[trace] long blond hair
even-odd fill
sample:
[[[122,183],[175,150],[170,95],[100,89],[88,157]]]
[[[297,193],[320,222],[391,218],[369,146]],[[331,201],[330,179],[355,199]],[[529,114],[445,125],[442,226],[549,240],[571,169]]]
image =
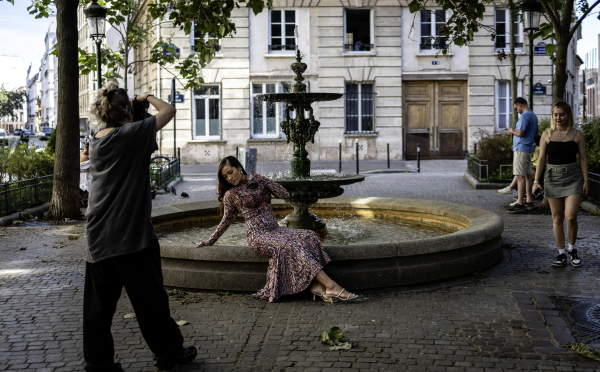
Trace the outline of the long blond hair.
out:
[[[553,104],[551,112],[551,125],[548,131],[550,137],[556,129],[556,125],[553,114],[556,109],[560,109],[565,112],[568,116],[567,125],[567,133],[574,125],[574,121],[572,109],[570,105],[566,102],[562,100],[559,100]]]

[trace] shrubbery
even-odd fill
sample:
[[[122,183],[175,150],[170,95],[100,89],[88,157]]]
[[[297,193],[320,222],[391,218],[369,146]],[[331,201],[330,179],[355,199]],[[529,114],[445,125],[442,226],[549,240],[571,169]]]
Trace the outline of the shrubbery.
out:
[[[585,139],[586,145],[586,151],[589,171],[595,173],[600,174],[600,119],[596,119],[594,120],[589,120],[586,124],[582,124],[580,129],[582,130]]]
[[[512,165],[512,135],[504,131],[491,133],[481,130],[474,135],[479,138],[476,156],[482,160],[487,160],[489,180],[496,181],[510,179],[512,175],[512,169],[505,167],[502,170],[504,174],[500,174],[500,165]],[[472,166],[470,163],[469,168],[472,172]]]
[[[2,183],[19,181],[36,177],[40,177],[53,174],[54,172],[54,155],[48,151],[43,150],[38,147],[29,147],[25,144],[14,147],[0,147],[0,179]]]

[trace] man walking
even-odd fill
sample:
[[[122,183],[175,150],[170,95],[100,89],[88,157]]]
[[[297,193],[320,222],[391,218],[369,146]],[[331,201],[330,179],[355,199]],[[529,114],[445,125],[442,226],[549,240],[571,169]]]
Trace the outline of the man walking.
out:
[[[513,137],[513,150],[514,154],[513,167],[513,173],[517,181],[518,195],[517,204],[505,207],[509,213],[522,213],[535,208],[533,203],[532,188],[532,157],[535,149],[534,142],[535,135],[538,134],[538,118],[528,106],[527,102],[523,97],[519,97],[514,100],[513,106],[520,115],[516,127],[516,131],[509,127],[507,130]],[[524,201],[525,195],[527,199]]]

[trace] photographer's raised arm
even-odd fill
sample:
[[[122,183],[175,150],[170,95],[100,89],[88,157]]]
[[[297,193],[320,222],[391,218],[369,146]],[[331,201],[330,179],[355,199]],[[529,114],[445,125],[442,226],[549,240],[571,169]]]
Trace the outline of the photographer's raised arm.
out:
[[[146,99],[147,99],[149,103],[156,108],[158,112],[156,115],[156,130],[157,132],[167,125],[171,121],[176,113],[176,109],[170,104],[151,95],[148,95]]]

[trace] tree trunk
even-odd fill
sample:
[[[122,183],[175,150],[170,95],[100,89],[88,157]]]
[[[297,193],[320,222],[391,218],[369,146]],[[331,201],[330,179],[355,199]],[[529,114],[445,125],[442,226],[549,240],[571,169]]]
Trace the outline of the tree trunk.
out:
[[[564,100],[566,89],[566,85],[568,80],[567,69],[567,55],[569,50],[568,46],[570,41],[566,37],[562,37],[557,40],[555,71],[553,78],[553,102],[556,102],[558,100]]]
[[[516,99],[518,94],[517,89],[516,64],[515,44],[516,42],[515,36],[514,17],[514,7],[513,0],[508,0],[509,8],[509,24],[510,50],[509,54],[510,66],[510,72],[511,82],[510,86],[511,92],[511,100],[509,103],[511,107],[512,113],[512,120],[511,127],[515,128],[518,118],[517,112],[513,104],[514,100]]]
[[[55,156],[53,192],[48,217],[52,219],[78,219],[82,216],[79,207],[79,163],[78,159],[79,145],[79,104],[78,100],[79,92],[78,85],[79,79],[78,72],[78,41],[77,18],[78,0],[56,0],[57,18],[58,76],[58,88],[57,129]]]

